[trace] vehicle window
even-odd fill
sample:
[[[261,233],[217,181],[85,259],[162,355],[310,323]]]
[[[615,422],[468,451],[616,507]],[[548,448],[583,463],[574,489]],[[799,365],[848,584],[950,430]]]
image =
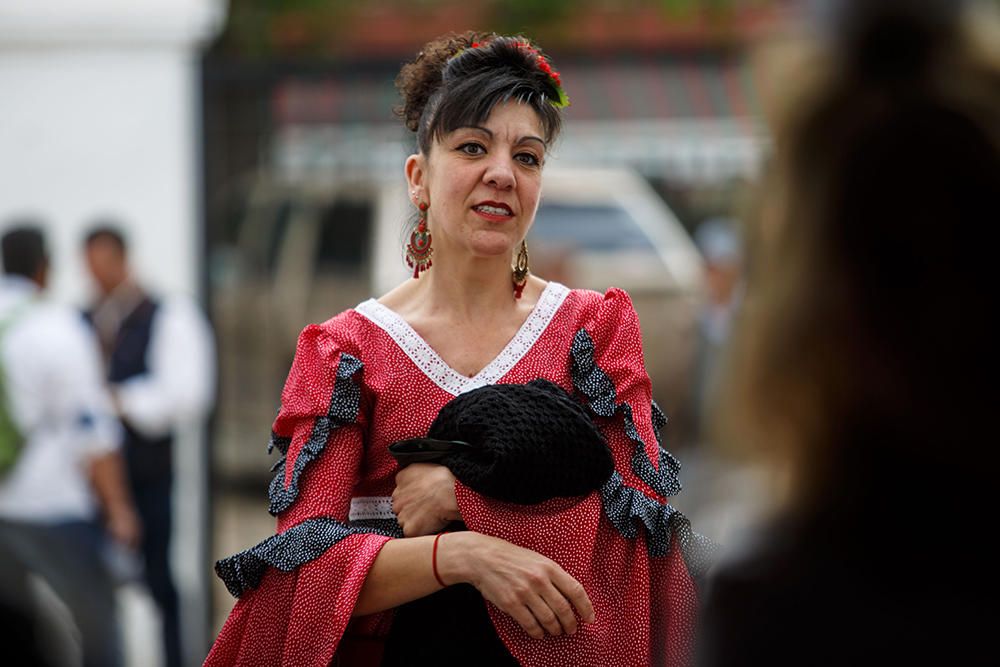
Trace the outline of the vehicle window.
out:
[[[612,205],[598,205],[544,203],[539,207],[531,234],[531,239],[548,244],[574,247],[587,252],[604,253],[626,250],[655,253],[656,249],[647,236],[625,209]]]
[[[359,200],[339,199],[323,211],[319,241],[317,251],[317,267],[321,269],[350,271],[357,270],[368,262],[370,251],[371,228],[373,216],[373,205],[369,202]]]

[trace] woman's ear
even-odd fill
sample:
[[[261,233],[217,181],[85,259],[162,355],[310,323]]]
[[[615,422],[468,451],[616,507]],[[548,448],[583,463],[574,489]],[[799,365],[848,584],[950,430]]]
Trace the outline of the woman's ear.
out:
[[[426,202],[423,192],[426,184],[426,159],[420,152],[409,156],[405,163],[405,173],[408,185],[410,199],[415,206],[422,201]]]

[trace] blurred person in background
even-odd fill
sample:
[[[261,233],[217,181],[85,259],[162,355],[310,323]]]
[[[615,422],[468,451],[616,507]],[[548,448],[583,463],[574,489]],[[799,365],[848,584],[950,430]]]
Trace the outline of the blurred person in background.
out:
[[[214,394],[214,345],[210,326],[194,302],[176,296],[161,300],[147,292],[135,279],[129,264],[126,240],[118,225],[104,221],[94,225],[83,242],[86,264],[98,290],[98,298],[84,314],[98,336],[114,407],[125,430],[124,453],[130,486],[143,526],[140,546],[146,582],[161,614],[163,647],[166,667],[178,667],[182,660],[178,596],[170,565],[170,548],[173,519],[173,443],[177,427],[201,419],[210,408]]]
[[[976,41],[986,23],[969,24],[962,2],[869,1],[841,4],[824,25],[833,27],[827,51],[806,59],[809,75],[777,121],[772,177],[754,242],[744,327],[736,344],[727,442],[744,442],[747,451],[774,464],[777,481],[772,521],[720,567],[711,583],[701,636],[701,663],[706,667],[746,665],[991,664],[996,660],[995,633],[1000,624],[995,554],[984,542],[996,523],[996,411],[1000,374],[996,256],[1000,215],[1000,65],[995,41]]]
[[[705,261],[706,279],[706,294],[699,320],[699,345],[695,384],[699,433],[705,432],[702,422],[710,411],[718,393],[718,384],[733,325],[742,297],[742,243],[738,221],[731,218],[716,217],[705,221],[695,229],[694,240]]]
[[[391,291],[302,331],[270,442],[283,454],[269,492],[278,534],[217,564],[216,569],[238,600],[205,664],[388,665],[670,665],[683,663],[697,597],[694,577],[704,563],[699,555],[704,545],[668,500],[680,490],[677,461],[660,446],[658,431],[664,420],[652,403],[637,315],[626,292],[574,290],[530,274],[525,237],[534,222],[550,147],[558,134],[565,97],[558,74],[543,53],[525,38],[469,33],[432,40],[398,77],[406,126],[416,134],[417,152],[404,162],[411,203],[419,216],[406,251],[413,277]],[[389,444],[427,434],[443,407],[473,392],[529,383],[543,377],[580,415],[590,429],[599,428],[608,468],[595,489],[534,504],[507,502],[473,489],[442,465],[418,462],[403,468],[389,455]],[[497,483],[518,490],[537,476],[532,468]],[[584,459],[578,454],[557,464],[560,476],[571,475]],[[534,433],[533,422],[514,412],[509,427]],[[462,521],[468,530],[444,532],[451,521]]]
[[[77,311],[42,300],[48,274],[48,261],[43,234],[37,226],[21,225],[11,228],[1,237],[4,275],[0,288],[0,371],[3,381],[4,451],[16,450],[0,474],[0,551],[42,578],[67,607],[79,632],[84,665],[98,667],[122,664],[113,583],[105,564],[107,532],[122,545],[135,546],[141,529],[130,499],[119,449],[121,434],[103,384],[96,342]],[[21,600],[29,611],[36,603]]]

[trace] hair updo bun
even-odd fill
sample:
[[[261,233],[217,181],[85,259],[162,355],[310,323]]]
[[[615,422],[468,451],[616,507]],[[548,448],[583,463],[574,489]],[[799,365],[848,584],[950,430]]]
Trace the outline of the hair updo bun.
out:
[[[472,31],[461,34],[449,33],[426,44],[413,61],[404,65],[396,79],[395,84],[403,98],[403,105],[397,109],[397,114],[402,117],[406,126],[410,131],[417,132],[421,116],[431,96],[441,85],[445,63],[458,52],[471,47],[473,43],[483,40],[485,36]]]
[[[407,128],[416,133],[418,148],[426,154],[435,138],[461,127],[478,125],[485,121],[497,105],[512,100],[530,106],[538,116],[548,145],[558,136],[561,125],[561,115],[556,105],[563,105],[565,98],[545,55],[526,38],[501,36],[469,31],[462,34],[449,34],[429,42],[413,61],[403,66],[395,83],[403,98],[403,105],[397,109]]]

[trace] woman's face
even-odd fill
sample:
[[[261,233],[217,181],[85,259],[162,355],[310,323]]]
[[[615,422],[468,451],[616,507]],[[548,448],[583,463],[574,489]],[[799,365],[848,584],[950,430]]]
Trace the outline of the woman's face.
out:
[[[433,143],[429,155],[414,155],[408,160],[406,169],[414,204],[424,201],[429,204],[428,223],[434,239],[435,255],[459,252],[478,257],[509,255],[526,234],[532,223],[539,203],[542,165],[545,157],[545,146],[539,117],[529,106],[511,101],[498,106],[481,126],[458,128]]]

